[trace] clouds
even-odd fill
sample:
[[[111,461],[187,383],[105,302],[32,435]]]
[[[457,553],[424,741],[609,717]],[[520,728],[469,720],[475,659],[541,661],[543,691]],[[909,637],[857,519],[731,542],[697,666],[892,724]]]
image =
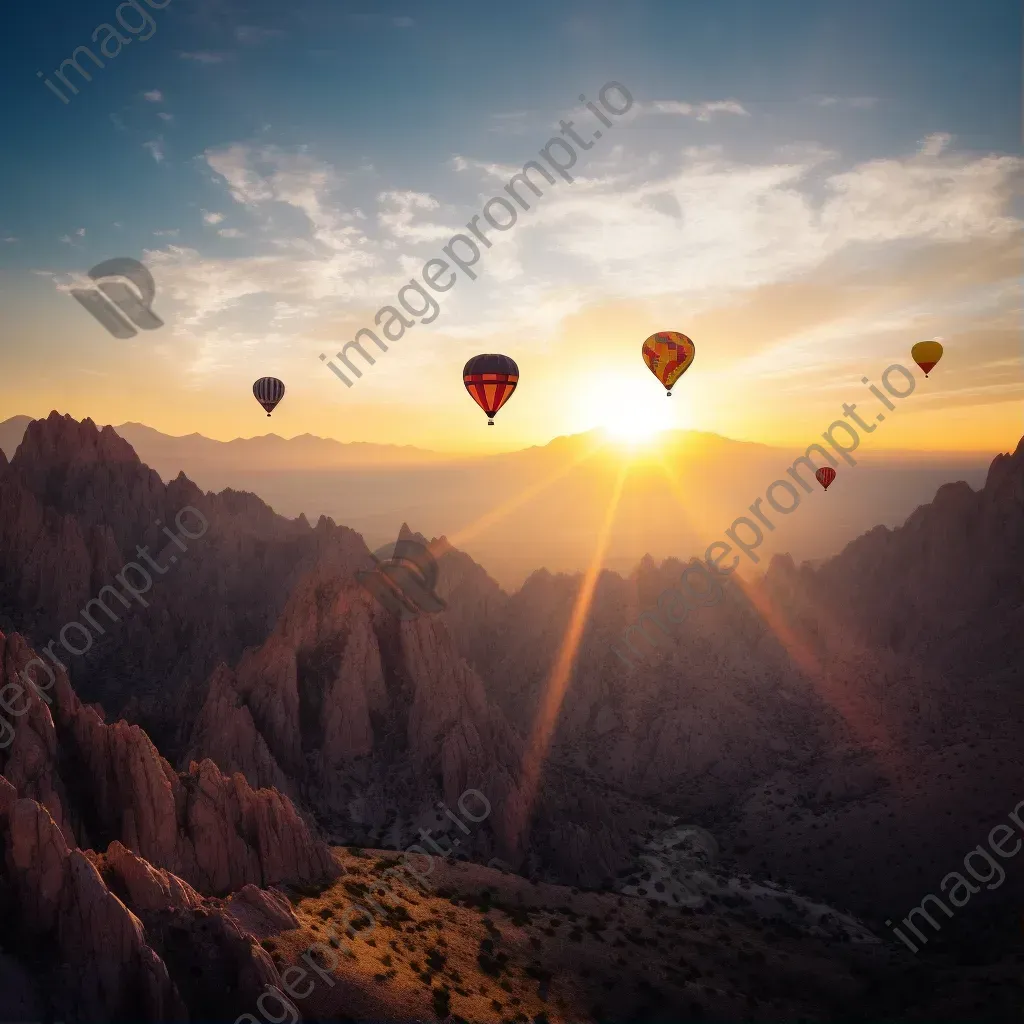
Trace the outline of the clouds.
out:
[[[867,96],[857,97],[820,96],[810,99],[819,107],[832,107],[852,109],[870,109],[877,105],[878,101],[877,97],[871,97]]]
[[[153,158],[156,163],[162,163],[165,158],[164,141],[162,135],[156,139],[148,141],[142,144],[143,148],[147,150]]]
[[[240,44],[254,46],[282,37],[286,34],[280,29],[267,28],[247,25],[237,25],[235,29],[235,37]]]
[[[661,118],[682,117],[706,123],[726,117],[751,117],[750,111],[736,98],[697,102],[669,99],[649,101],[633,100],[622,114],[616,114],[616,124],[623,122],[643,122]],[[506,118],[506,122],[498,121],[491,131],[510,131],[515,127],[515,133],[520,134],[518,127],[522,122],[523,112],[506,115],[492,115],[495,119]],[[565,122],[590,124],[595,121],[593,113],[583,104],[572,109]],[[559,128],[558,122],[553,122],[552,127]]]
[[[1024,164],[1018,157],[959,153],[949,135],[931,135],[904,154],[853,162],[813,142],[782,146],[758,159],[737,157],[722,145],[664,148],[663,133],[630,131],[614,146],[582,154],[575,183],[544,184],[544,195],[480,256],[478,280],[445,294],[440,315],[422,342],[432,347],[407,358],[428,367],[438,346],[513,337],[521,347],[550,348],[570,321],[619,302],[686,310],[687,324],[711,344],[705,359],[709,370],[729,359],[751,374],[780,372],[788,383],[827,372],[821,346],[870,332],[880,347],[902,324],[939,334],[936,314],[956,324],[969,304],[1004,302],[1010,268],[990,247],[1009,244],[1022,230],[1009,201]],[[163,288],[178,306],[181,331],[196,340],[194,371],[210,374],[232,360],[240,338],[263,337],[270,322],[278,344],[291,337],[301,347],[341,336],[395,292],[523,166],[487,156],[456,155],[438,169],[431,192],[391,184],[400,174],[382,174],[356,157],[341,167],[309,149],[236,142],[202,154],[212,184],[248,223],[228,228],[224,211],[201,209],[202,223],[224,240],[244,240],[243,255],[211,256],[196,246],[172,246],[151,256]],[[652,112],[652,116],[744,118],[724,100]]]
[[[441,204],[431,196],[410,191],[396,192],[381,192],[377,198],[382,208],[378,214],[378,221],[383,228],[397,239],[413,242],[433,242],[446,240],[458,229],[451,226],[430,221],[416,223],[417,216],[422,211],[437,211]]]
[[[163,94],[159,89],[155,89],[143,93],[143,97],[146,101],[156,103],[163,102]]]
[[[301,213],[312,228],[312,241],[334,254],[335,266],[353,268],[371,266],[374,257],[366,250],[364,233],[357,225],[361,213],[340,206],[336,195],[344,180],[335,168],[311,155],[304,147],[292,152],[275,146],[256,147],[236,144],[219,150],[212,150],[204,154],[208,166],[226,182],[232,198],[266,220],[271,204],[279,204]]]
[[[702,122],[710,121],[717,114],[727,114],[738,116],[750,116],[749,111],[738,101],[732,99],[694,104],[678,101],[657,101],[639,104],[638,116],[644,114],[660,114],[693,117]]]
[[[946,133],[933,133],[925,138],[922,142],[919,152],[921,156],[928,157],[932,157],[940,155],[948,146],[951,141],[951,136]]]
[[[228,55],[220,52],[206,51],[196,51],[194,52],[179,52],[178,56],[182,59],[206,65],[210,65],[222,63],[226,60]]]

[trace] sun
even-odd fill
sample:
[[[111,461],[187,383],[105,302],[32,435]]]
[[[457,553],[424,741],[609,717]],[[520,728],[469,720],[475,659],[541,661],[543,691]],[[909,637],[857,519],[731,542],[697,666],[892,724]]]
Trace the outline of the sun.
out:
[[[611,440],[630,447],[646,446],[655,443],[662,431],[685,427],[686,404],[675,396],[667,397],[663,388],[653,378],[650,382],[626,377],[620,378],[607,376],[596,379],[585,387],[583,394],[583,414],[587,429],[601,427]]]

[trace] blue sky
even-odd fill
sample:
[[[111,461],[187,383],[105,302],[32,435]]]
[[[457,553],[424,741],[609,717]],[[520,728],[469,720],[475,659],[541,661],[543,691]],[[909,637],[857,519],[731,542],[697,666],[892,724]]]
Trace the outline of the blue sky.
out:
[[[128,373],[176,381],[196,428],[217,436],[238,434],[209,400],[268,368],[309,389],[308,417],[291,425],[327,434],[326,416],[350,437],[357,422],[392,409],[418,380],[441,381],[441,366],[515,339],[536,356],[571,364],[580,351],[569,321],[639,301],[685,330],[688,316],[751,291],[891,262],[894,275],[927,262],[927,245],[990,245],[992,222],[1003,240],[1016,238],[1015,209],[1006,195],[1019,174],[1021,16],[1017,3],[810,2],[424,4],[176,0],[149,14],[157,28],[148,40],[133,39],[64,106],[35,75],[52,71],[115,14],[114,2],[43,2],[8,7],[2,81],[5,152],[0,210],[0,350],[7,368],[0,414],[43,414],[52,405],[101,419],[142,419],[174,432],[177,416]],[[580,160],[576,186],[489,252],[486,279],[454,292],[444,317],[416,331],[416,349],[386,356],[349,394],[317,361],[318,351],[334,352],[431,254],[524,162],[609,79],[628,86],[637,108]],[[69,276],[115,255],[140,257],[153,269],[166,330],[119,348],[63,292]],[[995,317],[992,363],[1007,361],[1006,314],[1019,299],[997,269],[962,292],[958,313]],[[694,276],[669,233],[714,206],[716,243]],[[902,227],[864,233],[856,202],[825,208],[830,199],[879,191],[895,204],[893,187],[906,188],[905,200],[887,216]],[[558,419],[553,384],[537,395],[541,433],[519,424],[521,440],[585,426],[583,409]],[[442,443],[450,424],[427,397],[418,430],[386,439]],[[815,216],[814,231],[788,251],[787,204],[796,200]],[[710,367],[722,371],[758,355],[741,337],[734,350],[723,340]],[[876,309],[876,338],[925,296]],[[730,420],[694,405],[694,424],[729,430]],[[676,313],[665,301],[689,283],[697,293]],[[74,405],[85,374],[97,407]],[[998,374],[969,382],[974,389],[1014,383]],[[810,336],[775,339],[797,355]],[[744,240],[733,253],[716,244],[731,231]],[[910,209],[932,210],[933,224],[915,224]],[[741,281],[711,271],[731,264],[745,275]],[[767,269],[773,231],[781,256]],[[640,205],[653,210],[650,224],[635,215]]]

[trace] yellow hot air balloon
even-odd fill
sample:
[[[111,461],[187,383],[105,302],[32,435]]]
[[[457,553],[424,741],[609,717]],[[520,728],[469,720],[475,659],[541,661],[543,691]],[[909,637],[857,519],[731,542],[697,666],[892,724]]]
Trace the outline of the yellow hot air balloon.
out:
[[[939,342],[932,340],[915,343],[912,348],[912,357],[925,374],[926,378],[931,370],[941,359],[943,352],[943,347]]]
[[[668,396],[671,396],[671,388],[692,363],[695,355],[695,346],[691,339],[682,333],[670,331],[655,333],[642,344],[642,355],[647,366],[666,388]]]

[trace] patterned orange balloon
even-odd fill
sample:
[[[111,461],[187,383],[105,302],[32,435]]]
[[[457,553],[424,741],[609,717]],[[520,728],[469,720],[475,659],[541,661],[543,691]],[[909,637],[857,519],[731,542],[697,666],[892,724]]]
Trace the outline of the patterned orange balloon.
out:
[[[683,334],[671,331],[655,333],[643,343],[642,352],[645,363],[651,371],[667,389],[667,394],[671,397],[671,389],[680,376],[690,367],[695,355],[695,346],[691,339]]]

